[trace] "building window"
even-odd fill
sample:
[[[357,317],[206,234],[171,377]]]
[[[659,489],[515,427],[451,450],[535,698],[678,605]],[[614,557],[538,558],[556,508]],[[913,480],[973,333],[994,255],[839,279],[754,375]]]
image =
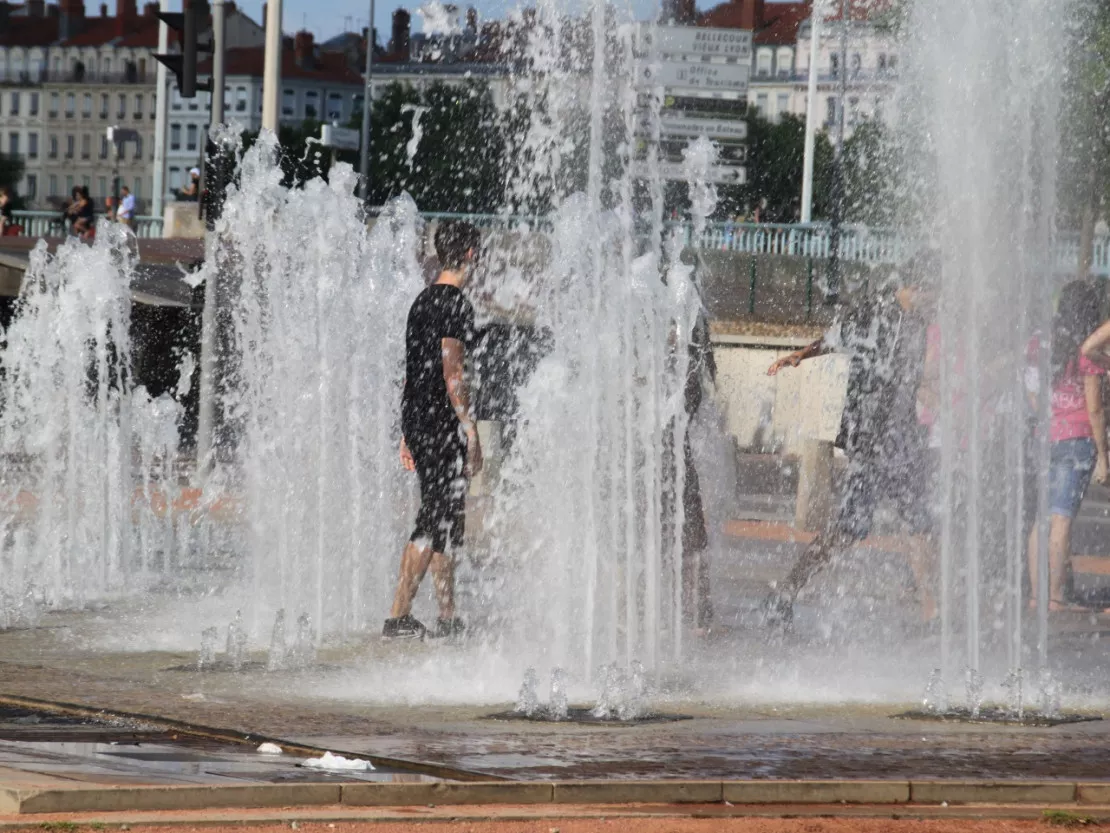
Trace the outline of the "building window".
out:
[[[848,120],[849,126],[854,126],[858,124],[859,120],[859,101],[858,97],[852,97],[849,99]]]
[[[110,102],[109,94],[103,92],[100,97],[100,110],[99,114],[100,118],[105,120],[109,118]]]
[[[837,99],[834,95],[827,98],[827,109],[826,124],[830,126],[835,125],[837,120]]]
[[[887,58],[886,54],[878,54],[877,63],[877,68],[880,73],[886,72],[887,66]]]
[[[248,104],[248,99],[246,87],[236,87],[235,110],[237,112],[246,112]]]
[[[91,187],[91,177],[87,175],[82,177],[82,183],[85,188],[88,189]]]
[[[52,67],[53,73],[55,77],[54,80],[60,80],[58,76],[60,75],[61,71],[61,62],[60,57],[54,57],[52,63]]]
[[[91,158],[91,135],[86,133],[82,135],[81,150],[81,159],[86,160]]]
[[[58,93],[51,93],[50,98],[50,108],[48,114],[50,118],[57,118],[59,111],[59,105],[60,97]]]
[[[37,195],[37,175],[33,174],[28,174],[26,177],[26,196],[30,199],[35,199]]]
[[[105,136],[101,136],[100,151],[99,155],[101,159],[107,159],[109,155],[109,142],[106,134]]]
[[[108,193],[106,177],[98,177],[98,194],[105,197]]]
[[[92,114],[93,102],[93,96],[87,93],[83,95],[82,108],[82,116],[85,118],[90,118]]]
[[[860,73],[862,69],[862,58],[860,53],[853,53],[851,61],[851,69],[853,77],[857,77]]]
[[[318,118],[319,108],[318,104],[319,98],[319,93],[313,89],[305,92],[305,117],[313,119]]]
[[[141,177],[134,177],[134,185],[132,189],[132,193],[137,199],[141,199],[142,189],[142,181]]]
[[[37,116],[39,113],[39,107],[40,93],[34,92],[29,94],[29,116]]]
[[[180,110],[182,106],[182,100],[178,88],[174,84],[171,91],[171,109],[176,110]]]
[[[126,94],[118,94],[118,99],[117,118],[122,121],[126,116]]]
[[[75,111],[75,95],[72,93],[66,93],[65,114],[66,118],[73,118]]]
[[[170,128],[170,150],[180,150],[181,146],[181,128],[179,124],[172,124]]]
[[[897,70],[897,55],[889,55],[887,61],[888,71],[893,72]]]
[[[12,132],[9,136],[9,153],[13,156],[18,156],[20,153],[20,134],[17,132]]]
[[[770,49],[759,49],[757,55],[757,63],[756,72],[758,77],[766,77],[771,74],[772,54]]]
[[[196,111],[198,108],[198,103],[196,98],[194,94],[194,98],[188,99],[188,110],[192,111]]]
[[[137,120],[141,120],[143,116],[143,94],[135,94],[134,99],[134,107],[133,118]]]
[[[282,116],[291,117],[295,115],[296,98],[294,90],[290,89],[284,89],[282,100]]]
[[[361,114],[364,104],[364,96],[361,94],[352,95],[352,114]],[[373,88],[371,88],[371,100],[373,100]]]
[[[105,57],[103,60],[103,72],[106,79],[110,75],[112,63],[111,58]]]
[[[169,190],[176,190],[179,188],[181,181],[181,168],[171,166],[169,169]]]
[[[194,124],[189,124],[186,128],[186,150],[191,151],[197,150],[197,126]]]
[[[793,50],[787,47],[778,49],[777,58],[776,74],[780,77],[791,77],[793,70]]]
[[[876,98],[874,104],[873,116],[876,121],[883,121],[883,102],[881,98]]]
[[[53,135],[49,137],[49,144],[48,157],[51,159],[56,159],[58,155],[58,137]]]
[[[143,144],[142,136],[137,136],[135,142],[135,152],[134,157],[135,161],[142,161]]]
[[[20,109],[20,93],[14,90],[10,95],[10,116],[18,116]]]
[[[71,175],[67,175],[65,179],[66,185],[66,194],[72,195],[74,187],[74,177]]]
[[[777,95],[777,114],[780,116],[789,113],[789,93],[781,93]]]
[[[31,132],[28,136],[28,159],[37,159],[39,150],[38,147],[39,134],[36,132]]]
[[[72,133],[66,136],[66,159],[73,159],[75,154],[75,146],[76,142],[75,137]]]
[[[835,79],[839,74],[839,54],[835,53],[830,53],[830,73]]]
[[[58,184],[57,179],[57,175],[51,174],[49,177],[48,183],[49,189],[48,196],[53,197],[57,196],[57,188]]]
[[[149,118],[153,120],[156,118],[156,109],[157,95],[152,93],[149,100]]]
[[[759,93],[756,97],[756,108],[760,114],[766,116],[768,108],[768,94],[764,93]]]
[[[328,96],[328,120],[342,120],[342,112],[343,98],[340,93],[330,93]]]

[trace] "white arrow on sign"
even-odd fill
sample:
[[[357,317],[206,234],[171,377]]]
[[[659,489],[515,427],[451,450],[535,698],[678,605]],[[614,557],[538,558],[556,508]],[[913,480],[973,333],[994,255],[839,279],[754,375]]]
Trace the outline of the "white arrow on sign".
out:
[[[326,124],[321,126],[321,138],[320,142],[323,146],[337,149],[358,150],[360,146],[360,134],[358,130],[350,128],[344,128]]]
[[[731,167],[717,166],[709,169],[704,181],[713,184],[721,184],[742,185],[746,183],[746,167]],[[661,161],[658,164],[659,179],[692,182],[691,178],[682,163]],[[642,179],[650,179],[650,174],[646,160],[634,163],[633,176]]]
[[[702,27],[674,26],[657,26],[650,24],[640,24],[636,33],[637,51],[641,54],[649,54],[653,47],[661,54],[710,56],[750,61],[752,49],[752,32],[744,30]]]
[[[747,93],[751,67],[747,64],[721,64],[698,62],[663,62],[657,64],[645,63],[640,65],[638,76],[640,85],[646,87],[661,86],[668,90],[680,90],[686,95],[709,94],[722,94],[741,95]]]
[[[711,139],[741,141],[746,140],[748,133],[748,126],[745,121],[737,120],[667,116],[663,115],[660,120],[660,131],[661,135],[689,138],[696,138],[704,135]],[[637,125],[637,134],[646,136],[651,135],[650,123],[645,116]]]

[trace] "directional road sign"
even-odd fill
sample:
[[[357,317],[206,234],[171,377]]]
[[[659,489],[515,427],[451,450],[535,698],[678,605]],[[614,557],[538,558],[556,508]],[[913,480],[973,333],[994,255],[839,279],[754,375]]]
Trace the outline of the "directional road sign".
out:
[[[714,184],[723,184],[742,185],[746,183],[746,169],[742,167],[732,167],[716,166],[708,171],[705,181]],[[677,162],[659,161],[658,166],[660,178],[666,180],[684,181],[688,182],[692,181],[683,164]],[[645,179],[651,177],[646,160],[635,163],[633,170],[633,175],[638,178]]]
[[[360,145],[360,134],[358,130],[350,128],[344,128],[326,124],[321,126],[321,142],[323,146],[344,150],[358,150]]]
[[[726,58],[745,62],[750,61],[752,50],[752,32],[745,30],[682,26],[657,26],[650,24],[640,24],[637,30],[637,50],[642,54],[650,54],[653,48],[661,55],[687,55]]]
[[[714,118],[698,118],[681,115],[671,115],[664,113],[660,119],[660,134],[664,137],[696,138],[704,135],[710,139],[721,141],[742,141],[747,138],[748,130],[746,121]],[[651,124],[645,116],[637,125],[637,135],[651,136]]]
[[[673,91],[678,95],[697,97],[704,95],[738,97],[746,96],[750,74],[750,64],[724,64],[701,62],[674,62],[666,61],[659,63],[642,63],[639,68],[638,77],[639,84],[644,87],[663,86],[668,92]]]

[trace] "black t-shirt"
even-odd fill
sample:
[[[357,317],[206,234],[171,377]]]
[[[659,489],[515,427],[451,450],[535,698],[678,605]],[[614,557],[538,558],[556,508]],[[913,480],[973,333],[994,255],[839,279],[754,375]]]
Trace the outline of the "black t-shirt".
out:
[[[457,430],[458,418],[450,401],[443,373],[442,338],[454,338],[470,349],[475,339],[474,309],[459,288],[448,284],[433,284],[422,291],[410,308],[406,330],[406,376],[402,404],[403,429],[407,435],[416,432],[435,434]]]
[[[0,215],[7,224],[13,222],[13,210],[11,202],[9,202],[0,207]]]
[[[851,454],[888,454],[896,450],[891,445],[916,446],[924,436],[916,414],[917,391],[923,375],[925,346],[925,323],[919,316],[903,312],[892,293],[883,293],[865,299],[848,312],[841,323],[839,347],[849,355],[849,363],[846,400],[837,444]]]

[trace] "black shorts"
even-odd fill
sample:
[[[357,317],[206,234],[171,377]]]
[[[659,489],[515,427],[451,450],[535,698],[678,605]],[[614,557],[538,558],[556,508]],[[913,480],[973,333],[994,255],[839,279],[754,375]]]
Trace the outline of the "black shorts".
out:
[[[935,456],[925,447],[902,450],[892,454],[850,456],[846,473],[837,522],[837,532],[854,540],[863,540],[870,535],[876,508],[884,500],[892,505],[908,533],[915,535],[931,535],[935,528],[933,507],[936,469]]]
[[[467,480],[465,470],[467,443],[456,425],[455,429],[445,428],[405,430],[405,440],[416,466],[421,498],[421,504],[410,541],[424,540],[429,541],[434,552],[445,553],[449,544],[454,548],[462,547],[465,531],[465,503]]]

